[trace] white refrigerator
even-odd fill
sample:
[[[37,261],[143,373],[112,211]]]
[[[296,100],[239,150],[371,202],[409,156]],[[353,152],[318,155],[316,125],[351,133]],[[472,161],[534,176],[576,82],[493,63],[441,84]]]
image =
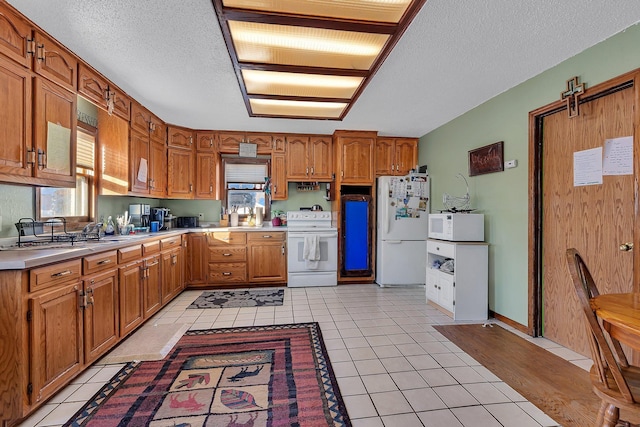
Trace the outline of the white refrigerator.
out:
[[[425,285],[426,271],[426,243],[428,231],[429,195],[429,178],[427,174],[416,173],[405,176],[385,176],[379,177],[377,182],[376,261],[376,283],[382,287],[387,286],[410,285]]]

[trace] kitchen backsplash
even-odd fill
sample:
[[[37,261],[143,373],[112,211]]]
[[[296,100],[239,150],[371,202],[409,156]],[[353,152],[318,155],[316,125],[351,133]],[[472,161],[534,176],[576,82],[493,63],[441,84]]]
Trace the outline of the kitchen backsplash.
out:
[[[14,225],[21,218],[34,218],[34,199],[35,189],[27,186],[17,186],[0,184],[0,214],[1,218],[0,223],[1,228],[0,233],[0,238],[9,237],[17,237],[18,233]]]

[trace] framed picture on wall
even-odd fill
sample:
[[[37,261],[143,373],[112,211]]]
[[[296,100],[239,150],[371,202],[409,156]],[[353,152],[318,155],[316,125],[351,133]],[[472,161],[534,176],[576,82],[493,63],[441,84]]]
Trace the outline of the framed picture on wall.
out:
[[[503,140],[495,143],[488,145],[469,151],[469,176],[473,176],[495,172],[504,171]]]

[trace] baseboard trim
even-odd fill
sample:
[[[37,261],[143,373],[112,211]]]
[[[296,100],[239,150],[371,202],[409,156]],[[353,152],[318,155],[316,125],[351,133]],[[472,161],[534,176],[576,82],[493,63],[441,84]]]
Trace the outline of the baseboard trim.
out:
[[[494,312],[490,310],[489,315],[490,313],[490,317],[492,317],[514,328],[519,331],[528,335],[532,335],[531,334],[527,327],[500,314]]]

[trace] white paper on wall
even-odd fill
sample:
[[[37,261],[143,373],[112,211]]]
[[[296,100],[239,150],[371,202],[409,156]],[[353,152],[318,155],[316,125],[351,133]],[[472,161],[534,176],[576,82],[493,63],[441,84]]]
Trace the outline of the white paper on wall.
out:
[[[592,149],[575,152],[573,154],[573,158],[574,186],[582,186],[602,184],[603,183],[602,170],[602,147],[598,147]]]
[[[623,137],[605,140],[603,166],[603,175],[633,175],[633,139],[632,135],[627,137]]]

